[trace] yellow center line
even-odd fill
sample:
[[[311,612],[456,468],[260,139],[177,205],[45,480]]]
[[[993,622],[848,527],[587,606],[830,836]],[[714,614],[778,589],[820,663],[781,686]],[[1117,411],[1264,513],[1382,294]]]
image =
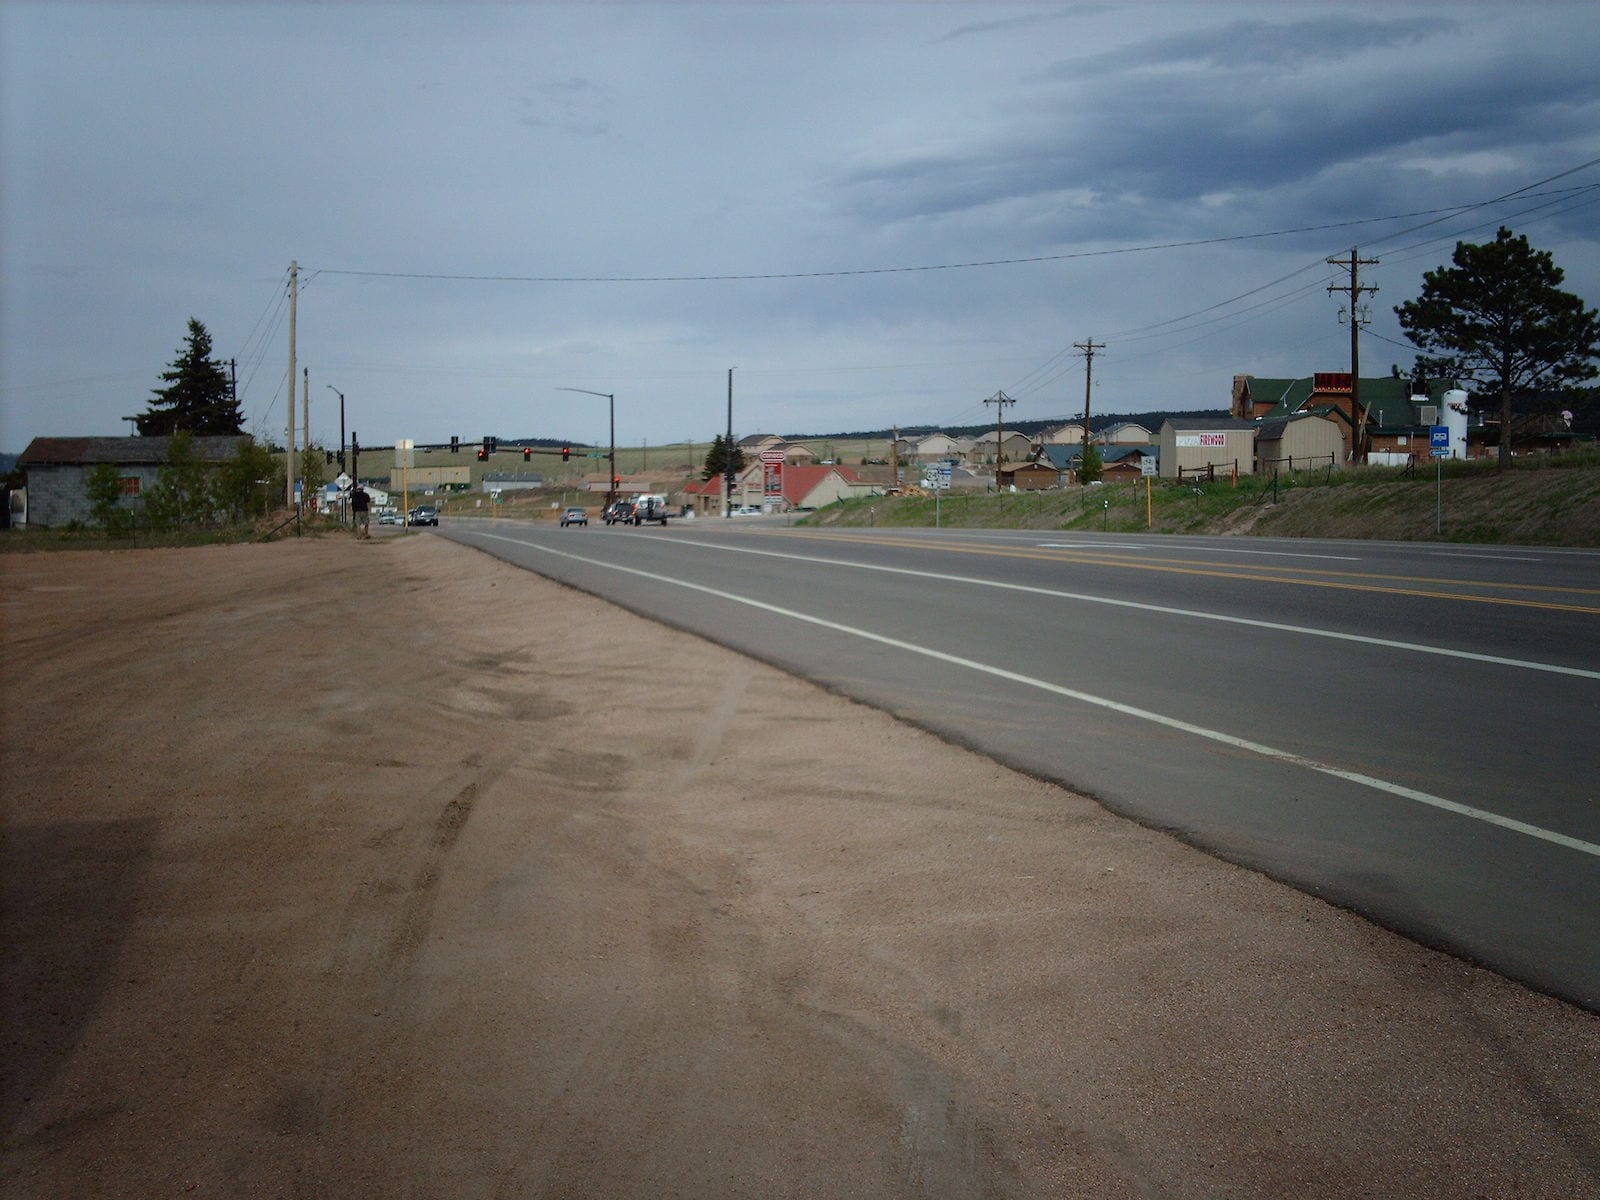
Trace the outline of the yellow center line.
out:
[[[1400,576],[1310,568],[1280,568],[1286,574],[1270,574],[1244,567],[1225,568],[1189,560],[1169,560],[1160,563],[1138,562],[1091,552],[1075,552],[1033,547],[1003,547],[974,543],[917,540],[784,531],[782,536],[874,546],[941,551],[964,554],[1107,566],[1127,570],[1145,571],[1436,599],[1574,613],[1600,615],[1600,607],[1525,599],[1354,582],[1340,580],[1392,580],[1398,583],[1432,584],[1441,587],[1474,587],[1600,596],[1600,590]],[[1332,578],[1303,578],[1307,575],[1326,576]],[[777,531],[752,531],[770,535]]]

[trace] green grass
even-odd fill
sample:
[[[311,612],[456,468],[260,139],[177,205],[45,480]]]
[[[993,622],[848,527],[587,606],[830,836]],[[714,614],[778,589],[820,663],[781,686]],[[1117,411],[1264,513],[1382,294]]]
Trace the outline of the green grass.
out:
[[[1424,465],[1408,474],[1394,467],[1309,472],[1277,478],[1243,477],[1237,483],[1152,480],[1147,504],[1144,480],[1030,493],[949,494],[939,502],[938,523],[945,527],[1183,533],[1250,533],[1259,535],[1600,546],[1600,455],[1591,452],[1546,459],[1517,460],[1512,470],[1500,473],[1493,462],[1451,462],[1438,471]],[[810,525],[934,526],[933,497],[852,499],[803,518]],[[1442,501],[1442,529],[1435,528]]]

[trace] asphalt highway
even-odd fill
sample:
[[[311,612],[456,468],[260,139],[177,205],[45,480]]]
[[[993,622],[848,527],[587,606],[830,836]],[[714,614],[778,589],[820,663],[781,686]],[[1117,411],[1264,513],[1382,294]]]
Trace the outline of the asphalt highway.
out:
[[[441,535],[761,659],[900,717],[1403,932],[1598,1012],[1600,1000],[1600,552],[1540,548],[947,530],[810,530],[756,520],[711,520],[653,528],[558,528],[506,520],[446,521]],[[840,771],[819,747],[819,760],[795,770]]]

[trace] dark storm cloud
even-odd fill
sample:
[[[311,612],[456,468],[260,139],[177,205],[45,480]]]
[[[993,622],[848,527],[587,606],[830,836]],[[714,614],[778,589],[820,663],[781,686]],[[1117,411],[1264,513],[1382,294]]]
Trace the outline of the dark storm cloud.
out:
[[[838,181],[845,210],[867,222],[926,222],[993,213],[1012,224],[1020,203],[1040,217],[1019,229],[1047,239],[1086,239],[1159,233],[1169,211],[1221,194],[1245,197],[1337,180],[1357,163],[1366,171],[1399,173],[1407,156],[1557,144],[1593,129],[1600,82],[1583,54],[1565,56],[1511,54],[1487,74],[1450,62],[1397,56],[1330,74],[1321,65],[1292,76],[1260,69],[1132,71],[1102,75],[1090,87],[1073,80],[1040,88],[1033,111],[993,142],[937,155],[914,156],[857,171]],[[1206,60],[1227,41],[1218,34],[1165,39],[1159,45],[1181,48],[1183,64]],[[1290,29],[1249,22],[1233,32],[1257,49],[1284,44]],[[1447,24],[1418,20],[1388,23],[1383,46]],[[1308,43],[1329,36],[1328,22],[1293,26]],[[1150,65],[1154,53],[1140,50],[1105,56]],[[1279,220],[1296,224],[1296,213],[1280,211]],[[1542,165],[1567,165],[1547,156]]]

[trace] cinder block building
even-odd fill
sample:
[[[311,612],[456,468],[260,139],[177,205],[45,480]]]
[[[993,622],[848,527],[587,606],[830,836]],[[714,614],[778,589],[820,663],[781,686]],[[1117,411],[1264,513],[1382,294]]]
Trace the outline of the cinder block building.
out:
[[[33,439],[18,460],[18,466],[26,470],[28,482],[28,524],[56,529],[77,522],[88,524],[94,519],[86,489],[89,471],[106,462],[117,468],[123,507],[141,509],[144,494],[155,485],[173,439],[165,436],[148,437],[41,437]],[[192,439],[195,454],[202,462],[217,465],[236,456],[239,445],[251,439],[241,436],[198,436]]]

